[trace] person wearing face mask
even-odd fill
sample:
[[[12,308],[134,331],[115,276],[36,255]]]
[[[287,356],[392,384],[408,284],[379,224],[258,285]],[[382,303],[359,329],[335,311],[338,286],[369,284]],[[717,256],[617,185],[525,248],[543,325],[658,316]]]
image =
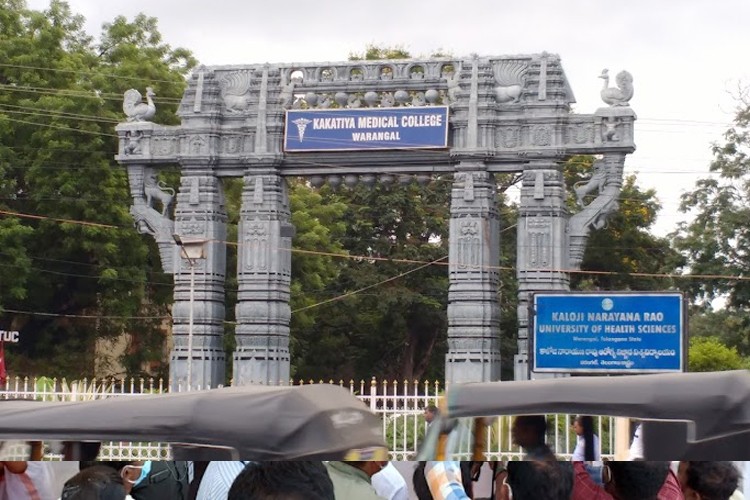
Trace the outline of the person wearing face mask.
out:
[[[118,470],[128,494],[135,500],[161,500],[166,499],[187,500],[189,485],[187,462],[175,461],[134,461],[130,462],[106,462],[107,465]],[[81,469],[94,465],[100,465],[100,462],[81,462]]]

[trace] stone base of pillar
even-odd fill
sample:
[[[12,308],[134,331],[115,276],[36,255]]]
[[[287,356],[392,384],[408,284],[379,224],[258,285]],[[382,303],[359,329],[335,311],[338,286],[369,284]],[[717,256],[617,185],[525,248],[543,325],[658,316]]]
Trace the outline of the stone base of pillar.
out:
[[[290,378],[290,355],[288,350],[270,349],[257,349],[236,350],[233,356],[233,382],[235,386],[253,384],[276,385],[288,385]]]
[[[501,357],[499,352],[463,351],[450,351],[446,356],[446,375],[445,379],[447,383],[458,383],[481,382],[496,381],[500,380]]]
[[[525,355],[514,355],[514,380],[518,381],[529,380],[529,372],[528,357]]]
[[[192,383],[189,388],[192,390],[201,390],[226,385],[225,373],[226,357],[223,350],[194,349],[194,356],[192,361],[191,372]],[[188,390],[188,360],[187,349],[173,349],[170,355],[170,367],[169,386],[171,392],[182,392]]]

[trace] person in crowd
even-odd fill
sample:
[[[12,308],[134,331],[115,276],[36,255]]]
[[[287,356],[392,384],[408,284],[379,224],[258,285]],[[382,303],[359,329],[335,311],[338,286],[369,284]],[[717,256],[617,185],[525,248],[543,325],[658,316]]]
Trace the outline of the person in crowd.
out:
[[[435,500],[467,500],[471,498],[465,489],[461,471],[460,463],[457,461],[427,461],[424,467],[424,474],[431,496]]]
[[[570,500],[573,489],[573,472],[570,462],[546,461],[509,461],[506,468],[507,474],[497,489],[496,498],[500,500]]]
[[[235,479],[248,465],[254,463],[247,461],[211,461],[206,468],[201,480],[197,495],[195,500],[221,500],[226,499],[229,491]]]
[[[401,474],[392,463],[388,462],[386,466],[372,476],[372,485],[378,495],[388,500],[408,500],[408,490],[406,482]]]
[[[255,463],[246,467],[235,479],[226,498],[230,500],[335,500],[333,484],[325,467],[322,462],[302,461],[269,461]],[[354,500],[359,497],[350,497]]]
[[[439,414],[439,409],[434,405],[428,405],[425,409],[424,413],[424,417],[425,421],[429,426]]]
[[[175,461],[110,461],[106,462],[84,461],[80,463],[82,470],[90,467],[104,464],[117,470],[121,474],[126,491],[135,500],[160,500],[164,499],[177,500],[188,500],[189,483],[187,462]]]
[[[371,477],[384,468],[388,462],[384,461],[331,461],[326,464],[329,475],[333,483],[336,500],[384,500],[377,493],[373,487]]]
[[[101,465],[97,465],[85,468],[66,482],[63,488],[60,500],[133,500],[126,492],[126,487],[120,474],[113,468]]]
[[[577,444],[573,453],[572,461],[599,462],[601,459],[599,438],[594,432],[594,421],[593,417],[580,415],[575,418],[572,428],[577,437]]]
[[[545,444],[545,438],[547,427],[546,418],[542,415],[523,415],[515,418],[511,430],[513,442],[524,449],[525,453],[524,460],[555,460],[554,452]]]
[[[596,484],[585,467],[583,462],[573,462],[574,474],[574,486],[571,500],[684,500],[682,492],[677,478],[671,470],[668,462],[625,461],[621,462],[614,461],[606,463],[602,469],[602,479],[603,487]]]
[[[0,461],[0,500],[24,500],[53,499],[58,496],[53,492],[51,472],[47,465],[41,462],[11,461]]]
[[[683,461],[679,463],[678,476],[682,491],[686,500],[729,500],[738,488],[741,476],[734,464],[728,461]]]

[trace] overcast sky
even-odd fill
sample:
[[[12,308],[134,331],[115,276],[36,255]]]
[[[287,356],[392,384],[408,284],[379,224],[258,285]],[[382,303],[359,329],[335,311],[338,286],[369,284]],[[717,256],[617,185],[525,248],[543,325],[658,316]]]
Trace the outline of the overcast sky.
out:
[[[402,45],[417,57],[441,49],[459,57],[470,54],[497,55],[548,52],[559,54],[577,100],[575,111],[587,114],[604,105],[599,98],[601,69],[608,68],[613,75],[625,68],[634,76],[635,95],[631,103],[640,120],[636,123],[637,152],[628,159],[626,172],[639,172],[639,185],[655,188],[664,207],[655,231],[665,235],[681,218],[677,210],[680,192],[690,189],[696,180],[709,169],[711,141],[717,141],[731,119],[735,105],[730,94],[742,81],[750,83],[750,0],[542,0],[510,2],[506,0],[381,0],[374,2],[343,0],[302,1],[216,0],[204,3],[191,0],[68,0],[74,11],[86,16],[88,31],[98,35],[102,24],[121,14],[130,18],[141,12],[158,18],[162,34],[169,45],[189,48],[204,65],[272,62],[345,61],[350,51],[362,51],[367,44]],[[27,0],[29,8],[45,9],[49,0]]]

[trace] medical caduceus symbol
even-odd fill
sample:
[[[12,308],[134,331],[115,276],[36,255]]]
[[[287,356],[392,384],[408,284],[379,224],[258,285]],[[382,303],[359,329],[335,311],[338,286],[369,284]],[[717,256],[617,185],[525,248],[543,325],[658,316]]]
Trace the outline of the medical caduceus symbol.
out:
[[[308,119],[304,118],[300,118],[291,122],[297,126],[298,132],[299,141],[302,142],[305,132],[307,125],[311,123],[312,121]]]

